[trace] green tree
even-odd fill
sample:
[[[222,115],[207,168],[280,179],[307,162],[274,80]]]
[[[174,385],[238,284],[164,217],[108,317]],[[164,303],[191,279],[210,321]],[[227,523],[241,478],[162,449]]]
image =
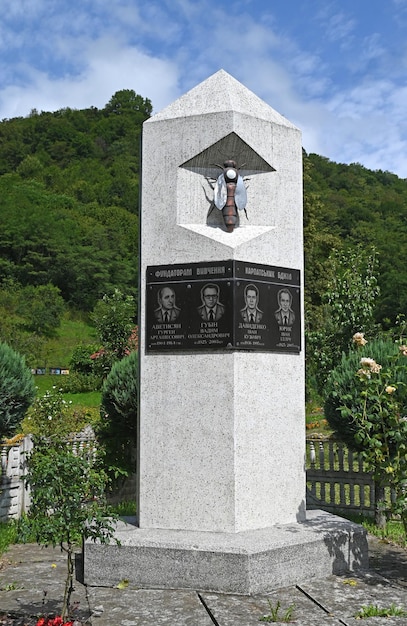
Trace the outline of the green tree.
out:
[[[319,390],[318,362],[315,356],[315,345],[320,337],[320,331],[326,326],[326,317],[323,302],[328,289],[328,282],[330,261],[329,257],[333,249],[340,249],[342,244],[339,238],[330,231],[326,220],[322,219],[325,212],[325,207],[318,189],[313,183],[314,166],[304,153],[303,164],[304,190],[303,204],[304,208],[304,256],[305,266],[304,281],[305,285],[304,296],[306,347],[306,400],[313,400],[319,397],[320,389]]]
[[[122,115],[128,113],[132,114],[141,113],[146,120],[152,114],[152,105],[150,99],[145,99],[135,93],[134,90],[129,89],[125,89],[116,92],[105,107],[105,111],[118,115]]]
[[[111,295],[105,294],[101,300],[99,300],[94,309],[92,317],[98,332],[99,337],[103,347],[101,359],[103,363],[105,371],[109,371],[114,362],[123,358],[130,351],[129,344],[137,313],[136,308],[136,302],[133,296],[123,294],[119,289],[115,289]]]
[[[323,396],[326,379],[331,371],[339,361],[343,352],[347,352],[350,346],[350,338],[357,332],[365,332],[375,330],[374,315],[376,300],[379,293],[376,276],[377,258],[375,251],[365,251],[359,248],[339,252],[335,251],[331,254],[327,284],[327,291],[323,298],[323,315],[320,328],[308,333],[308,342],[307,365],[313,376],[318,388],[318,392]]]
[[[42,180],[44,168],[39,158],[35,156],[28,155],[20,164],[17,169],[18,174],[25,179],[31,179]]]
[[[2,437],[13,434],[16,429],[23,418],[25,413],[35,397],[36,390],[33,377],[25,364],[24,358],[5,343],[0,343],[0,437]]]
[[[134,452],[136,447],[137,437],[138,391],[138,352],[133,353],[114,364],[103,385],[101,404],[101,420],[98,435],[106,450],[106,456],[109,466],[109,471],[114,477],[125,476],[135,471],[134,462]]]
[[[80,344],[75,347],[72,354],[69,365],[70,369],[74,372],[86,375],[92,374],[94,367],[94,361],[90,357],[98,350],[98,346],[95,344],[85,344],[87,345]]]
[[[54,337],[57,329],[60,325],[62,315],[65,310],[65,304],[60,294],[60,290],[51,284],[36,286],[28,286],[21,290],[20,305],[19,303],[18,312],[24,319],[24,325],[28,331],[32,332],[40,336],[50,337]]]

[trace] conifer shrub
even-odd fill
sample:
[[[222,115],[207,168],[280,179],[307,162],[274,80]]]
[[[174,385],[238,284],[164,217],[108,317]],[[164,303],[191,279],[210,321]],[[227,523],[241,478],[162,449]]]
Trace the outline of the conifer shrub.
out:
[[[134,454],[137,436],[138,394],[138,353],[133,351],[130,355],[115,363],[103,384],[101,403],[101,419],[98,431],[98,437],[105,449],[109,474],[114,478],[128,475],[135,470],[134,463]]]
[[[23,356],[22,356],[5,343],[0,343],[0,437],[9,436],[15,432],[28,408],[35,398],[36,390],[33,376],[27,367]]]

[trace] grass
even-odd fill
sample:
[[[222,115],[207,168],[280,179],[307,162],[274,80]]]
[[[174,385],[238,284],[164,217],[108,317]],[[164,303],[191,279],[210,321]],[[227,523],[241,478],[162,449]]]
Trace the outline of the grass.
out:
[[[64,394],[64,399],[71,402],[73,407],[78,408],[99,408],[101,403],[101,391],[95,391],[93,392],[79,393],[75,394],[71,393]]]
[[[65,400],[72,403],[72,406],[76,408],[99,408],[101,401],[101,391],[91,391],[93,392],[75,393],[70,393],[62,394]],[[37,389],[37,397],[40,397],[44,395],[46,391],[51,390],[54,386],[58,388],[58,382],[61,377],[60,375],[35,375],[35,382]]]
[[[12,544],[16,543],[17,539],[17,521],[12,520],[8,522],[0,522],[0,555],[4,553],[8,548]]]
[[[271,623],[279,622],[288,623],[292,621],[293,613],[295,606],[294,604],[290,605],[283,613],[280,613],[281,606],[280,601],[276,601],[276,606],[273,606],[272,602],[268,599],[270,613],[259,618],[259,621]]]
[[[46,363],[38,363],[37,367],[59,367],[65,369],[69,369],[70,362],[74,349],[79,345],[93,344],[97,345],[98,341],[95,328],[89,324],[86,319],[75,314],[67,313],[62,320],[57,337],[52,339],[48,340],[46,348]],[[98,408],[100,405],[100,400],[101,396],[100,392],[88,392],[84,393],[68,393],[63,395],[65,399],[72,402],[72,406],[79,408]],[[58,381],[64,376],[46,374],[46,375],[35,375],[35,383],[38,389],[37,396],[42,396],[54,386],[58,386]]]
[[[380,528],[376,526],[373,519],[362,515],[344,514],[342,516],[363,526],[367,531],[369,533],[383,540],[403,547],[407,547],[407,539],[404,532],[404,527],[401,521],[392,519],[387,521],[385,528]]]
[[[120,517],[129,516],[134,516],[137,511],[136,501],[124,501],[113,506],[112,507],[113,511]]]
[[[99,344],[95,328],[92,326],[83,318],[73,314],[67,313],[62,319],[60,327],[57,332],[57,337],[48,340],[46,348],[46,363],[38,363],[37,367],[55,367],[68,368],[73,351],[79,344]]]
[[[11,520],[7,522],[0,522],[0,556],[5,552],[6,552],[10,545],[23,542],[19,538],[19,524],[17,520]],[[128,516],[132,516],[136,514],[136,501],[123,501],[111,507],[114,513],[116,513],[119,517]],[[35,537],[28,537],[28,542],[35,542]],[[27,541],[27,536],[24,540]]]
[[[397,608],[395,604],[391,604],[389,608],[382,608],[377,605],[366,605],[362,606],[360,610],[354,615],[355,619],[363,619],[373,617],[390,617],[395,616],[399,617],[403,616],[407,616],[407,612],[402,608],[398,607]]]

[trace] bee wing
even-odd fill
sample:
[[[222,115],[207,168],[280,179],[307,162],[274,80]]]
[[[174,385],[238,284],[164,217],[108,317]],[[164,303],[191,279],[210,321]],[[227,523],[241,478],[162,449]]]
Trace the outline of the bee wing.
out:
[[[245,185],[243,180],[241,176],[239,176],[236,186],[235,193],[235,203],[238,209],[241,210],[245,209],[247,202],[247,193]]]
[[[226,203],[227,197],[227,188],[225,179],[223,173],[218,178],[215,184],[214,193],[214,203],[216,207],[220,210],[222,210]]]

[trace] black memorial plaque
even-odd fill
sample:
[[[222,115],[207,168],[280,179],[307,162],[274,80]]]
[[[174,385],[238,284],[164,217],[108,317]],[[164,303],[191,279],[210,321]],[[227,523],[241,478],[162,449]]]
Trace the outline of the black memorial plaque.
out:
[[[270,351],[299,353],[301,349],[301,319],[300,296],[300,270],[245,263],[236,260],[234,273],[235,281],[235,322],[234,345],[235,349],[249,349]]]
[[[147,268],[146,294],[146,352],[211,351],[218,349],[285,352],[300,353],[301,346],[300,271],[229,260],[228,261],[162,266],[151,266]]]
[[[147,332],[146,341],[147,351],[172,351],[189,350],[197,351],[208,349],[232,347],[233,333],[233,264],[230,260],[225,262],[163,266],[151,266],[147,268]]]

